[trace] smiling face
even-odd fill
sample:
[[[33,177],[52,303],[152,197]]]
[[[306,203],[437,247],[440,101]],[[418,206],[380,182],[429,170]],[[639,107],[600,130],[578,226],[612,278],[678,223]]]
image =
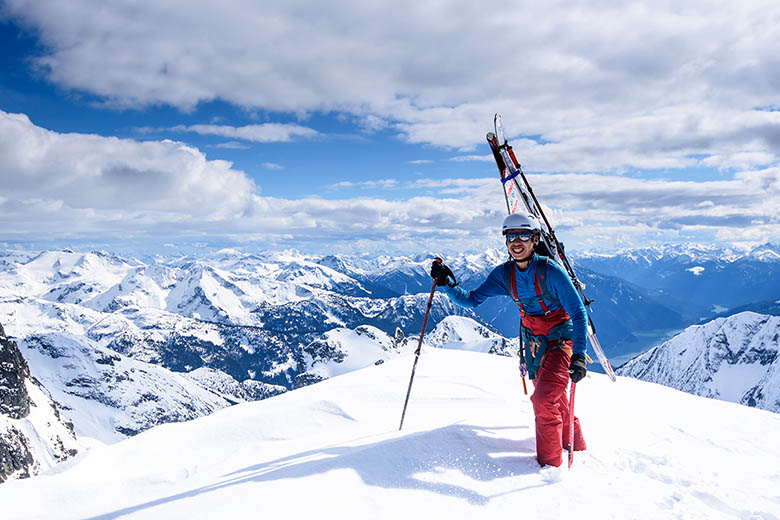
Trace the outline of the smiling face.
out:
[[[510,242],[508,240],[506,243],[510,256],[517,261],[522,261],[528,259],[533,254],[534,246],[538,244],[540,239],[539,235],[535,234],[528,241],[522,241],[519,237]],[[508,230],[506,234],[511,235],[514,233],[522,234],[527,233],[527,230],[519,230]]]

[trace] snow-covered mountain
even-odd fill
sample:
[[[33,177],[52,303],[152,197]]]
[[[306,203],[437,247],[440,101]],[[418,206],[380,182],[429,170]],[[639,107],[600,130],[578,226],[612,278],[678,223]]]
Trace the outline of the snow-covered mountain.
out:
[[[397,430],[412,363],[411,354],[262,401],[238,405],[192,421],[160,426],[125,441],[92,450],[43,477],[7,482],[0,487],[3,518],[252,518],[261,515],[270,518],[445,518],[454,520],[519,516],[537,519],[596,518],[772,519],[780,517],[777,489],[780,446],[773,440],[780,429],[780,416],[765,411],[690,395],[669,388],[623,377],[613,384],[604,375],[592,374],[577,386],[576,408],[590,449],[576,453],[573,468],[540,468],[535,460],[532,405],[522,391],[514,359],[472,352],[425,348],[421,354],[402,432]]]
[[[408,337],[399,329],[391,336],[374,327],[364,325],[354,329],[340,328],[333,329],[325,333],[305,347],[303,358],[295,384],[296,388],[322,381],[329,378],[373,365],[381,364],[386,361],[416,351],[420,336]],[[472,351],[516,357],[518,349],[518,340],[506,338],[488,329],[471,318],[458,316],[448,316],[439,322],[434,329],[426,333],[423,338],[423,345],[436,348]]]
[[[405,347],[405,341],[399,344],[396,340],[377,328],[363,325],[354,329],[349,329],[341,327],[333,329],[325,333],[304,348],[303,359],[300,372],[296,379],[296,387],[305,386],[311,384],[372,365],[380,364],[393,357],[397,357],[401,349]],[[405,336],[401,333],[398,337],[403,340]]]
[[[762,300],[776,299],[780,291],[780,246],[768,243],[745,252],[708,246],[668,246],[622,251],[608,255],[587,253],[581,253],[576,256],[577,263],[600,273],[622,278],[649,290],[657,291],[657,299],[682,313],[694,312],[697,317],[711,316],[723,310]]]
[[[725,400],[780,413],[780,317],[745,312],[725,318],[719,318],[703,325],[692,326],[670,340],[633,359],[617,370],[619,374],[665,385],[697,395]]]
[[[519,347],[519,339],[516,337],[509,339],[494,332],[471,319],[463,317],[451,316],[439,322],[433,330],[425,336],[424,343],[431,346],[446,349],[465,350],[516,357]]]
[[[28,364],[22,355],[16,343],[8,339],[0,323],[0,484],[7,479],[27,477],[49,469],[57,463],[75,455],[80,447],[73,432],[73,426],[64,419],[44,386],[37,380],[31,377]]]

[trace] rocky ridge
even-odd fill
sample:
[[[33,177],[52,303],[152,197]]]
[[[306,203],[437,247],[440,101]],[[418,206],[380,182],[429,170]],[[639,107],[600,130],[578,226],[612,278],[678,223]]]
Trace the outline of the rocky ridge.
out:
[[[31,377],[28,364],[22,355],[16,342],[6,337],[4,328],[0,324],[0,482],[10,479],[26,477],[37,474],[76,454],[79,447],[71,424],[63,419],[47,391],[38,381]]]

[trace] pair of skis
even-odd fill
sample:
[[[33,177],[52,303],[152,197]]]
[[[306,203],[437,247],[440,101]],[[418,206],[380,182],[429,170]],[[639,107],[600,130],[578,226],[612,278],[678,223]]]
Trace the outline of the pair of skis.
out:
[[[526,211],[536,217],[541,225],[541,237],[540,244],[541,252],[563,266],[581,297],[587,309],[592,312],[590,305],[593,300],[589,300],[584,294],[584,286],[578,279],[565,253],[563,244],[556,239],[555,232],[543,211],[515,155],[504,135],[500,114],[496,114],[494,118],[494,132],[488,132],[486,138],[490,146],[499,171],[504,191],[508,214],[512,214],[518,211]],[[616,376],[596,336],[592,318],[588,315],[588,338],[599,361],[608,377],[615,383]]]

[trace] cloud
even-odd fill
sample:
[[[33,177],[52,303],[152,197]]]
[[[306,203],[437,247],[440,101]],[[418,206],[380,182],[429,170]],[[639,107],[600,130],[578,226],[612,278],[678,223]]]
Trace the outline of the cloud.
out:
[[[180,125],[170,129],[179,132],[193,132],[202,135],[214,135],[261,143],[282,142],[290,142],[296,137],[310,138],[319,135],[316,130],[295,124],[266,123],[257,125],[249,125],[238,127],[223,125]]]
[[[203,0],[171,0],[164,2],[104,3],[96,10],[94,0],[6,0],[6,12],[38,33],[45,50],[33,62],[45,77],[64,88],[88,92],[118,106],[139,107],[163,103],[185,110],[218,98],[249,109],[300,114],[335,111],[352,115],[366,130],[392,129],[406,140],[467,151],[483,145],[495,111],[502,111],[510,138],[539,171],[613,171],[676,168],[713,164],[731,169],[773,164],[780,158],[780,113],[766,109],[777,105],[776,91],[780,80],[780,59],[774,45],[780,5],[773,1],[727,0],[714,9],[706,2],[687,3],[684,9],[672,3],[649,2],[613,3],[592,0],[576,4],[501,1],[488,10],[482,4],[447,1],[432,3],[412,1],[362,3],[344,0],[322,3],[233,1],[227,6]],[[256,133],[216,127],[203,131],[263,142],[270,127]]]
[[[414,160],[408,161],[409,164],[420,165],[427,164],[431,164],[435,161],[431,160],[422,159],[420,160]]]
[[[701,182],[640,179],[616,175],[590,174],[527,174],[528,178],[552,225],[562,232],[559,236],[569,236],[576,247],[602,248],[609,249],[619,245],[642,245],[647,242],[679,242],[693,239],[720,240],[724,237],[751,236],[753,242],[776,240],[780,232],[780,167],[743,171],[726,180]],[[499,181],[489,179],[421,179],[414,182],[417,189],[454,198],[478,207],[497,207],[504,202],[497,194]],[[610,237],[606,240],[595,240],[597,236]]]
[[[336,199],[309,196],[297,199],[260,196],[258,186],[229,162],[209,160],[196,148],[173,141],[139,141],[94,135],[54,132],[35,125],[24,115],[0,112],[0,182],[3,187],[0,206],[0,240],[8,242],[34,236],[67,237],[158,237],[161,243],[219,237],[262,245],[299,246],[301,241],[314,241],[319,248],[357,251],[458,251],[500,246],[499,224],[506,212],[499,178],[469,179],[421,179],[408,183],[392,179],[337,183],[332,189],[371,189],[373,196]],[[606,248],[702,238],[760,241],[780,238],[780,167],[745,170],[716,181],[699,182],[638,179],[628,176],[589,173],[573,174],[527,174],[551,222],[570,247]],[[378,189],[394,189],[393,194],[415,193],[414,198],[381,198]]]
[[[494,160],[493,155],[466,155],[464,156],[459,156],[453,157],[449,160],[456,162],[469,162],[473,161],[484,162],[493,162]]]
[[[239,142],[233,141],[228,141],[230,142],[219,143],[211,146],[215,148],[243,150],[250,149],[250,146]]]
[[[377,188],[386,189],[398,187],[400,183],[394,179],[380,179],[376,180],[355,182],[351,181],[342,181],[329,186],[330,189],[348,188],[377,189]]]
[[[24,114],[10,114],[0,110],[0,154],[3,158],[0,171],[5,196],[20,209],[32,201],[44,212],[69,208],[75,211],[94,211],[118,208],[128,211],[142,211],[168,213],[181,211],[207,218],[217,218],[242,211],[250,201],[249,195],[257,188],[243,172],[233,169],[231,162],[215,160],[209,161],[198,149],[173,141],[140,141],[84,134],[60,134],[36,126]]]
[[[271,170],[283,170],[284,166],[271,162],[265,162],[261,164],[263,168]]]

